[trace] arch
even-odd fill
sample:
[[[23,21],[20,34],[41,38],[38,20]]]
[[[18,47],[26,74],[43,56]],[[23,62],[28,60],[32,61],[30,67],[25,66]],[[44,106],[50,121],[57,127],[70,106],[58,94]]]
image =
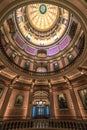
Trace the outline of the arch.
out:
[[[41,90],[42,91],[37,91],[33,94],[32,107],[32,112],[31,117],[34,118],[39,118],[37,119],[42,118],[49,118],[50,116],[50,102],[48,98],[48,92]]]

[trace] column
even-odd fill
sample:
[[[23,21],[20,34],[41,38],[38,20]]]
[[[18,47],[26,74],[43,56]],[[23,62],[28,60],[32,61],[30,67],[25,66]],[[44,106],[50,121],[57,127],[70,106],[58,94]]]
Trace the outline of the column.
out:
[[[10,98],[13,88],[13,86],[10,86],[7,91],[5,98],[3,102],[3,104],[1,108],[0,114],[0,118],[3,118],[8,104]]]
[[[4,99],[3,104],[1,108],[0,114],[0,118],[3,118],[8,104],[10,98],[13,88],[14,84],[15,84],[19,77],[17,74],[11,81],[9,85],[8,84],[8,89]]]
[[[64,76],[64,78],[66,82],[69,89],[70,93],[73,103],[74,108],[76,115],[77,119],[82,119],[82,117],[79,107],[77,99],[74,91],[73,86],[68,78]]]
[[[28,106],[27,115],[27,119],[30,119],[31,118],[32,108],[32,100],[33,92],[34,82],[32,82],[32,85],[30,89],[29,94]]]
[[[52,86],[50,82],[49,83],[49,93],[50,105],[50,116],[51,118],[55,118],[54,110],[54,106],[53,93]]]

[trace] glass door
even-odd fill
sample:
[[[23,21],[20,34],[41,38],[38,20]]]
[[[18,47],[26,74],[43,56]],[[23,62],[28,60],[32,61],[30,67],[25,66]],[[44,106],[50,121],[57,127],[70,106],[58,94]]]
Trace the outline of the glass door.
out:
[[[49,118],[50,116],[50,111],[49,107],[50,109],[49,105],[33,105],[32,108],[32,118],[42,119],[45,118]]]

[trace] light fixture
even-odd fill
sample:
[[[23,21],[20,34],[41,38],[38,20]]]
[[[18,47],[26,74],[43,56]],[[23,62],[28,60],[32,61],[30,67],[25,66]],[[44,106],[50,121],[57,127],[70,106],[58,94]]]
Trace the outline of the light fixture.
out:
[[[81,71],[81,75],[85,74],[83,73],[85,72]]]
[[[87,69],[86,68],[78,67],[78,69],[82,75],[86,73],[87,73]]]
[[[41,90],[40,92],[41,96],[39,100],[36,101],[36,104],[41,106],[46,104],[46,102],[43,98],[43,91]]]

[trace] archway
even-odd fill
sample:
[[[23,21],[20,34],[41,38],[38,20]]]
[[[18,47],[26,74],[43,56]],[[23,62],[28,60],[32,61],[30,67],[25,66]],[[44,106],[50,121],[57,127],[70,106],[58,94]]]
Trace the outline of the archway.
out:
[[[48,93],[44,91],[38,91],[34,93],[33,96],[32,108],[32,112],[31,117],[35,119],[39,119],[50,118],[50,103],[48,97]]]

